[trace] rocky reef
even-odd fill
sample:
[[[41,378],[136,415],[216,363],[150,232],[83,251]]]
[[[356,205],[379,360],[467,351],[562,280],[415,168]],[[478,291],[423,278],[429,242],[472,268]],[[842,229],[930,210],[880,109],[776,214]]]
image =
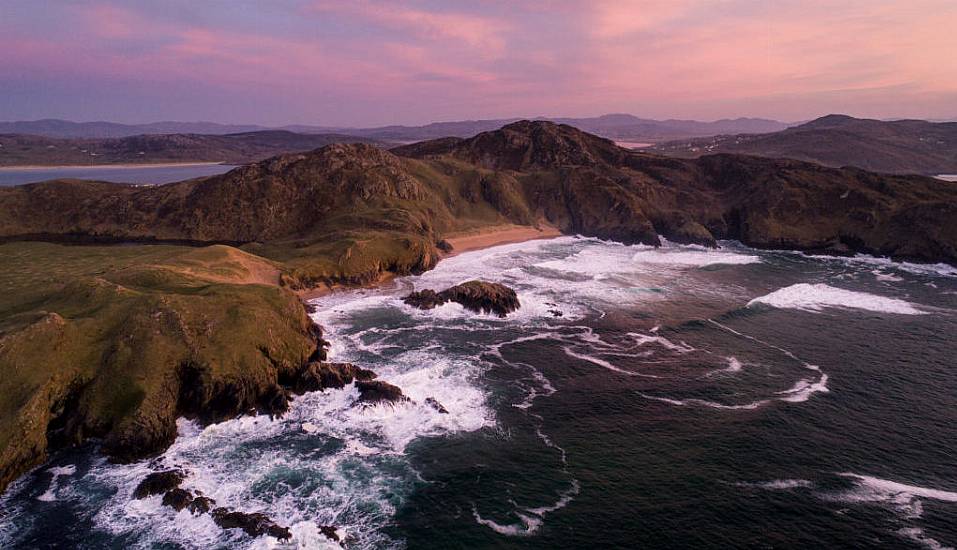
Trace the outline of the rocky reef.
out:
[[[460,304],[468,310],[478,313],[493,313],[501,318],[521,307],[515,291],[502,284],[473,280],[451,287],[440,292],[428,289],[414,292],[404,297],[403,302],[419,309],[428,310],[449,302],[455,302]]]

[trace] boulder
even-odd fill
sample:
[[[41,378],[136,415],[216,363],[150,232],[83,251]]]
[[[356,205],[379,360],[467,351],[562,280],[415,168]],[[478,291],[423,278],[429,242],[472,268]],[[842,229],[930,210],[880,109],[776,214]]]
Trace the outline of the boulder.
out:
[[[449,288],[438,293],[428,289],[411,293],[403,298],[404,303],[425,310],[432,309],[450,301],[456,302],[473,312],[493,313],[502,317],[520,308],[520,303],[514,290],[502,284],[473,280]]]
[[[188,491],[181,488],[175,488],[165,493],[162,502],[163,505],[168,506],[176,510],[177,512],[182,510],[191,504],[194,499],[192,494]]]
[[[355,385],[360,394],[358,403],[373,404],[384,402],[393,403],[409,401],[409,398],[404,395],[399,387],[379,380],[373,380],[371,381],[356,381]]]
[[[215,500],[204,496],[197,496],[189,504],[189,511],[195,515],[207,513],[215,507]]]
[[[317,391],[329,388],[341,389],[356,380],[365,381],[374,379],[377,375],[373,371],[361,368],[349,363],[338,363],[312,362],[300,373],[295,385],[296,393],[303,393],[309,391]]]
[[[232,511],[226,508],[221,507],[213,510],[211,514],[215,523],[224,529],[240,528],[251,537],[258,537],[265,534],[281,540],[289,540],[292,536],[290,530],[277,524],[264,514],[260,513],[247,513]]]
[[[442,414],[448,414],[447,409],[433,397],[429,397],[425,399],[425,403],[437,411]]]
[[[337,528],[335,526],[321,525],[319,528],[320,533],[327,538],[335,542],[341,542],[340,538],[337,532]]]
[[[186,476],[180,470],[168,470],[170,471],[157,472],[151,473],[138,484],[133,493],[134,499],[142,499],[151,496],[165,493],[180,486]]]

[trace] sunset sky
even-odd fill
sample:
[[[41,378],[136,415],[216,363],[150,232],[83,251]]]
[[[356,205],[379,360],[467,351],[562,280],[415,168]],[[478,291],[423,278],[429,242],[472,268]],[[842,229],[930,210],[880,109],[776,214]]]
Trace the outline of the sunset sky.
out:
[[[0,120],[59,118],[136,123],[160,120],[204,120],[235,123],[348,125],[421,124],[429,121],[526,116],[588,116],[620,111],[651,118],[711,119],[756,115],[794,122],[833,112],[880,118],[957,118],[957,0],[754,0],[518,1],[499,0],[447,1],[209,0],[99,2],[26,0],[0,1]]]

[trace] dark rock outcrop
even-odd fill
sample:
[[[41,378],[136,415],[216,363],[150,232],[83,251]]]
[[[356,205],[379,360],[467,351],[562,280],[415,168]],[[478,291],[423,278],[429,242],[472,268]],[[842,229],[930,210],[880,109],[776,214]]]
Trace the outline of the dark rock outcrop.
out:
[[[335,542],[341,542],[340,538],[337,532],[337,528],[335,526],[321,525],[319,528],[320,533],[327,538]]]
[[[442,414],[448,414],[448,410],[439,402],[433,397],[427,397],[424,402],[429,406],[434,409],[438,412]]]
[[[163,493],[162,504],[171,508],[178,512],[187,508],[193,515],[210,514],[217,525],[224,529],[240,528],[251,537],[267,535],[283,540],[289,540],[292,536],[289,529],[278,524],[264,514],[239,512],[225,507],[213,508],[216,504],[214,500],[199,493],[195,494],[178,486],[184,481],[184,474],[177,470],[151,473],[140,483],[134,492],[134,497],[139,499]]]
[[[188,491],[181,488],[176,488],[166,492],[163,498],[162,504],[170,507],[177,511],[180,511],[191,505],[194,499],[192,494]]]
[[[205,496],[195,496],[189,504],[189,509],[192,514],[199,515],[207,513],[214,508],[216,503],[215,500]]]
[[[263,513],[248,513],[232,511],[227,508],[220,507],[212,510],[211,515],[216,524],[225,529],[232,529],[239,528],[252,537],[267,535],[283,540],[289,540],[292,536],[290,530],[277,524]]]
[[[169,471],[155,472],[148,475],[138,484],[133,493],[133,498],[142,499],[154,495],[162,494],[179,487],[185,479],[185,475],[180,470],[167,470]]]
[[[438,292],[428,289],[411,293],[403,298],[404,303],[425,310],[432,309],[450,301],[458,303],[473,312],[493,313],[502,318],[521,307],[516,292],[503,284],[478,281],[469,281]]]
[[[373,371],[361,368],[349,363],[339,363],[311,362],[299,375],[294,386],[297,393],[302,393],[310,391],[317,391],[329,388],[340,389],[355,381],[370,381],[378,376]]]
[[[394,403],[409,401],[409,398],[403,394],[400,388],[386,382],[377,380],[371,381],[357,381],[355,385],[360,394],[357,402],[361,404]]]

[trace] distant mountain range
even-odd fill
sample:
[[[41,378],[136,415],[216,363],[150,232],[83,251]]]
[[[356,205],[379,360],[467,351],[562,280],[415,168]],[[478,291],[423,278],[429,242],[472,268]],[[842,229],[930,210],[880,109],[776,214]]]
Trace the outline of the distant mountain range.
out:
[[[267,130],[223,135],[171,134],[138,135],[116,138],[56,138],[22,134],[0,135],[0,166],[40,165],[45,166],[168,163],[197,162],[221,162],[229,164],[242,164],[256,161],[280,154],[308,151],[334,143],[350,143],[361,142],[379,145],[377,141],[362,137],[337,134],[301,134],[287,131]]]
[[[194,123],[165,122],[143,125],[124,125],[105,122],[76,123],[59,120],[0,123],[0,166],[137,163],[211,161],[240,164],[257,161],[277,154],[306,151],[336,142],[365,142],[385,147],[443,138],[468,138],[516,122],[510,119],[436,122],[421,126],[390,126],[374,128],[348,128],[295,125],[279,129],[198,122]],[[776,158],[791,158],[833,167],[852,166],[883,173],[957,174],[957,122],[931,122],[920,120],[880,121],[833,114],[794,126],[766,119],[744,118],[708,122],[643,119],[625,114],[612,114],[589,118],[559,118],[553,120],[616,141],[627,147],[643,147],[648,152],[688,158],[717,153],[734,153]],[[83,134],[125,134],[120,137],[74,137]]]
[[[834,167],[851,166],[884,173],[957,174],[957,122],[929,122],[921,120],[884,121],[869,119],[860,119],[844,115],[829,115],[809,122],[773,133],[725,135],[660,143],[645,150],[652,152],[687,158],[716,153],[737,153],[768,157],[797,159]]]
[[[369,128],[359,128],[305,125],[289,125],[277,128],[254,125],[226,125],[208,122],[161,122],[133,125],[104,122],[74,122],[56,119],[10,122],[0,122],[0,134],[22,134],[61,138],[117,138],[148,134],[195,134],[220,135],[270,130],[280,130],[308,134],[341,134],[387,141],[410,142],[443,137],[470,137],[482,132],[495,130],[520,118],[475,120],[433,123],[420,126],[389,126]],[[567,124],[609,138],[628,141],[649,142],[726,134],[775,132],[787,128],[788,124],[772,120],[753,118],[724,119],[712,122],[702,122],[690,120],[655,120],[641,118],[626,114],[610,114],[597,117],[581,118],[536,118]]]

